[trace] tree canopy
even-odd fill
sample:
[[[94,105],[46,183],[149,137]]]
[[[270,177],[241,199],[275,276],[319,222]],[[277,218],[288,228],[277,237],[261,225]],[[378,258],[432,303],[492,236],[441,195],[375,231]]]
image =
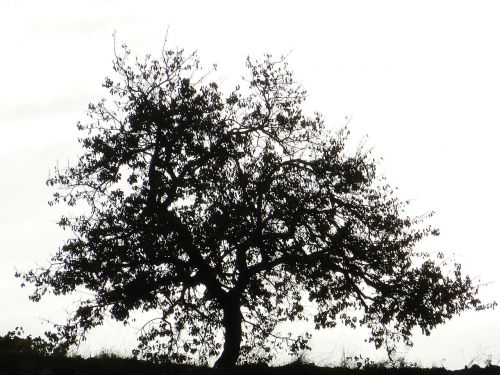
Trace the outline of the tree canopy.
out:
[[[125,45],[113,62],[114,75],[104,80],[109,96],[88,108],[89,121],[80,122],[82,154],[76,163],[49,176],[47,184],[56,188],[51,204],[65,203],[79,212],[75,217],[63,216],[58,224],[73,233],[45,266],[20,275],[36,287],[31,299],[38,301],[45,293],[68,294],[84,286],[93,296],[82,300],[60,332],[67,342],[75,342],[108,316],[128,324],[134,311],[156,311],[159,316],[143,327],[135,354],[149,359],[182,361],[219,355],[216,365],[225,366],[252,360],[257,356],[269,361],[280,347],[296,352],[306,348],[309,335],[293,336],[279,333],[276,328],[280,322],[312,319],[316,328],[334,327],[338,322],[354,327],[367,326],[371,332],[368,338],[377,347],[401,342],[411,343],[412,328],[419,327],[425,333],[464,310],[488,308],[477,297],[477,288],[456,263],[447,273],[443,258],[416,251],[418,241],[438,231],[424,224],[425,217],[410,217],[405,214],[406,202],[400,201],[377,172],[377,161],[363,147],[354,152],[346,151],[347,129],[328,131],[320,114],[306,115],[301,109],[306,92],[297,84],[284,59],[247,60],[248,75],[228,96],[205,74],[196,55],[164,48],[160,59],[147,58],[130,63],[130,51]],[[313,303],[317,310],[312,316],[304,311],[304,305]]]

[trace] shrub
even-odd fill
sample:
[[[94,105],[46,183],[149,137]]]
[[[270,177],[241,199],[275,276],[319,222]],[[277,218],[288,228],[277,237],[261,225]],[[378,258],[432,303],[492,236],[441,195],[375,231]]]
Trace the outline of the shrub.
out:
[[[63,355],[67,354],[67,349],[65,346],[57,345],[56,335],[49,332],[45,332],[45,338],[39,337],[33,337],[30,335],[23,337],[24,331],[22,327],[16,327],[14,330],[10,331],[5,335],[0,337],[0,354],[7,354],[17,353],[26,354],[32,354],[41,356],[58,355]]]

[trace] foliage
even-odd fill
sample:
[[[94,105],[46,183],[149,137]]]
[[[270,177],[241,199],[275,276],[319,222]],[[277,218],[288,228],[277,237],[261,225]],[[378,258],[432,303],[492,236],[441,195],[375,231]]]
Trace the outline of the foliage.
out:
[[[57,355],[65,355],[67,352],[67,347],[57,345],[58,338],[56,334],[49,332],[45,332],[45,338],[39,336],[35,337],[28,335],[24,337],[24,332],[21,327],[17,327],[12,331],[7,332],[4,336],[0,336],[0,352],[2,355],[11,353],[33,354],[42,356]]]
[[[159,311],[159,316],[143,327],[136,355],[158,361],[184,361],[198,357],[202,361],[223,351],[217,363],[222,366],[253,360],[255,347],[264,352],[264,360],[270,360],[279,348],[288,348],[293,354],[306,349],[309,335],[294,337],[276,332],[278,323],[311,318],[304,312],[304,295],[318,307],[312,318],[317,329],[333,327],[339,322],[354,327],[365,325],[372,331],[368,340],[391,351],[395,341],[410,343],[412,329],[417,325],[425,333],[466,308],[486,308],[477,298],[477,289],[468,277],[462,275],[458,264],[449,275],[428,254],[415,252],[416,242],[438,231],[422,225],[423,218],[410,218],[405,213],[406,203],[397,199],[389,186],[377,175],[376,162],[362,147],[352,154],[345,150],[349,131],[328,132],[320,115],[305,116],[300,108],[306,93],[295,81],[284,60],[267,56],[261,61],[247,61],[249,76],[226,97],[206,76],[195,55],[165,49],[158,60],[148,57],[129,66],[130,51],[123,45],[123,55],[117,55],[114,64],[115,77],[104,80],[111,98],[89,106],[89,123],[79,123],[83,152],[77,163],[52,175],[46,183],[58,188],[50,205],[63,202],[84,212],[74,217],[63,216],[58,225],[74,233],[54,255],[49,265],[20,275],[37,288],[31,298],[37,302],[45,293],[68,294],[83,286],[94,295],[82,301],[63,329],[66,341],[73,344],[108,315],[127,324],[133,311]]]

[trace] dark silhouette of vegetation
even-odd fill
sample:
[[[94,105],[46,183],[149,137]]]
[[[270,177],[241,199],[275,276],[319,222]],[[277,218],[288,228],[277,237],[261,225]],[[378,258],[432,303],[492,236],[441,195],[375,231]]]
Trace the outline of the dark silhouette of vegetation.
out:
[[[398,362],[389,363],[385,362],[379,363],[373,362],[366,358],[356,357],[348,357],[346,362],[336,367],[319,367],[312,364],[302,357],[298,357],[295,361],[282,366],[270,367],[264,364],[243,365],[237,368],[221,369],[215,369],[202,366],[169,363],[155,364],[148,361],[144,361],[128,358],[122,358],[115,354],[104,352],[94,357],[86,358],[41,352],[37,350],[14,349],[19,347],[19,341],[30,342],[29,338],[19,336],[18,332],[9,332],[5,337],[0,337],[0,375],[92,375],[96,374],[119,375],[135,375],[139,374],[162,375],[227,375],[231,374],[246,375],[258,373],[262,375],[361,375],[397,375],[410,374],[417,375],[500,374],[500,367],[489,364],[482,368],[477,365],[457,371],[450,371],[443,368],[420,368],[413,364],[408,364],[402,359]]]
[[[56,343],[59,341],[57,335],[50,332],[46,332],[44,337],[33,337],[30,335],[23,337],[24,331],[21,327],[17,327],[12,331],[7,332],[7,334],[0,338],[0,354],[12,354],[16,353],[21,354],[45,356],[54,355],[52,356],[61,355],[66,355],[68,347],[64,346],[60,346]]]
[[[147,58],[128,65],[129,51],[125,45],[114,61],[115,77],[106,78],[104,85],[111,97],[89,106],[89,122],[79,124],[83,153],[76,164],[55,172],[46,183],[58,188],[50,204],[65,203],[80,210],[76,217],[62,216],[58,225],[74,233],[53,256],[49,265],[17,276],[36,286],[31,300],[38,301],[47,291],[64,295],[84,286],[94,296],[83,300],[60,332],[62,341],[73,345],[90,329],[101,324],[107,315],[127,324],[133,311],[159,311],[159,316],[143,327],[135,356],[162,362],[183,362],[197,355],[202,361],[220,354],[215,366],[224,367],[256,360],[269,361],[280,347],[295,353],[307,348],[308,334],[297,337],[276,332],[280,322],[308,319],[303,303],[312,303],[318,308],[312,318],[317,329],[333,327],[339,322],[353,327],[366,326],[371,330],[368,340],[391,351],[398,341],[410,343],[412,329],[417,326],[425,333],[464,310],[488,308],[477,297],[477,288],[456,264],[448,275],[444,260],[414,250],[417,241],[438,231],[423,225],[424,218],[409,218],[405,213],[406,203],[397,199],[388,185],[377,175],[375,159],[362,148],[352,153],[346,152],[347,129],[329,133],[320,115],[307,116],[300,109],[306,93],[295,81],[284,60],[267,56],[260,62],[247,61],[249,76],[226,97],[202,70],[196,55],[164,49],[159,60]]]

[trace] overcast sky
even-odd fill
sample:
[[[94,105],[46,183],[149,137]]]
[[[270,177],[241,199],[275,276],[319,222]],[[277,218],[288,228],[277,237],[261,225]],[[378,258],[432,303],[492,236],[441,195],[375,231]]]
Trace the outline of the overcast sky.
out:
[[[371,1],[140,1],[0,1],[0,166],[1,170],[0,199],[0,335],[20,324],[35,335],[48,328],[41,320],[63,321],[69,299],[49,297],[37,305],[28,301],[29,290],[20,288],[19,281],[13,277],[15,270],[26,270],[46,261],[68,235],[54,224],[62,210],[47,205],[51,192],[44,184],[50,169],[78,156],[76,121],[85,119],[86,106],[105,94],[100,84],[111,71],[114,30],[119,42],[126,42],[135,54],[159,55],[167,27],[170,45],[198,51],[204,65],[219,64],[214,77],[223,82],[236,82],[244,72],[246,55],[257,58],[267,52],[277,55],[287,54],[291,68],[308,92],[307,109],[322,112],[332,130],[343,126],[347,115],[355,143],[368,136],[366,143],[381,160],[380,170],[402,199],[411,199],[413,213],[437,212],[432,223],[441,228],[442,236],[421,246],[455,257],[476,281],[490,283],[481,291],[485,301],[500,300],[498,230],[500,206],[499,192],[500,60],[500,3],[496,1]],[[488,355],[500,362],[500,310],[466,314],[435,330],[430,337],[415,336],[415,348],[401,353],[422,364],[460,368],[476,357],[481,365]],[[342,355],[370,352],[361,332],[338,329],[315,334],[310,357],[319,363],[328,363]],[[133,343],[133,329],[121,330],[114,324],[97,331],[83,350],[94,352],[104,347],[125,352]]]

